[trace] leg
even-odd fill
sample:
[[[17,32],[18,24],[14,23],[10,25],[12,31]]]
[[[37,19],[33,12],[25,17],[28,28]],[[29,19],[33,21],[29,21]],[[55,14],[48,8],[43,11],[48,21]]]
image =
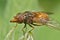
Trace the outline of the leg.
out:
[[[26,26],[26,23],[22,29],[22,32]]]
[[[16,28],[17,27],[17,23],[16,26],[11,29],[8,33],[5,38],[6,39],[11,35]]]
[[[23,34],[25,34],[25,30],[26,32],[25,27],[27,30],[26,26],[26,22],[23,28],[22,27]]]
[[[37,26],[41,26],[43,24],[33,24],[32,22],[32,25]]]
[[[27,24],[31,27],[33,28],[28,32],[31,32],[34,28],[31,24]]]

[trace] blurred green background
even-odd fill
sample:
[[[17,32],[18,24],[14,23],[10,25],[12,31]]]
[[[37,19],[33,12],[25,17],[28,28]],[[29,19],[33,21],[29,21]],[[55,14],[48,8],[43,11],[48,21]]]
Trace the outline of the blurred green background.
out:
[[[15,15],[19,12],[22,12],[27,10],[32,11],[44,11],[51,12],[55,13],[49,16],[54,20],[58,20],[56,21],[60,22],[60,0],[0,0],[0,40],[4,40],[5,37],[11,28],[15,26],[15,23],[11,23],[9,22],[13,17]],[[60,40],[60,30],[51,29],[47,27],[43,26],[39,27],[36,27],[33,32],[34,38],[34,40]],[[12,36],[13,39],[10,40],[18,40],[18,38],[22,35],[22,31],[21,30],[24,24],[19,24],[15,31],[14,32]]]

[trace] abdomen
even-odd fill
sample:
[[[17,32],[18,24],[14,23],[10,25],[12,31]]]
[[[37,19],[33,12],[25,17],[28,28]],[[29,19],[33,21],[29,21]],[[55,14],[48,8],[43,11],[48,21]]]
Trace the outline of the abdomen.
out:
[[[41,12],[37,12],[34,14],[36,14],[34,18],[33,17],[33,22],[36,23],[45,24],[48,20],[49,22],[49,19],[48,14]]]

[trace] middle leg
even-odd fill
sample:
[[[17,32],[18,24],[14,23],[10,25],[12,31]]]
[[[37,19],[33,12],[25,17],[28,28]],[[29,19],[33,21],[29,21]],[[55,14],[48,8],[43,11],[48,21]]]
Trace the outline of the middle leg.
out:
[[[31,24],[27,24],[31,27],[32,27],[32,29],[28,31],[31,32],[34,28]]]

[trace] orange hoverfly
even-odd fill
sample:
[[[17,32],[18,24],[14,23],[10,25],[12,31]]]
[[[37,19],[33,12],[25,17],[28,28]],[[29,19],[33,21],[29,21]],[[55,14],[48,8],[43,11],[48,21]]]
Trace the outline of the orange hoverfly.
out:
[[[15,17],[14,15],[14,19],[9,22],[18,23],[20,24],[23,23],[25,24],[23,28],[24,29],[25,28],[27,24],[31,27],[32,27],[33,30],[35,28],[31,25],[37,26],[47,25],[52,27],[55,28],[59,29],[59,26],[58,28],[59,25],[56,25],[58,24],[50,20],[49,15],[49,14],[53,14],[54,13],[46,12],[34,12],[26,11],[22,13],[18,13]],[[39,24],[40,25],[38,25],[38,24]]]
[[[23,28],[22,29],[23,33],[24,31],[24,27],[25,29],[27,24],[31,27],[33,28],[28,32],[30,32],[35,28],[32,26],[37,26],[48,25],[48,27],[55,28],[55,29],[59,29],[60,31],[60,24],[55,22],[55,21],[50,20],[50,19],[49,15],[54,13],[46,12],[36,12],[26,11],[22,13],[19,13],[15,16],[14,17],[12,20],[9,21],[13,23],[20,23],[18,24],[24,23],[25,24]],[[6,37],[7,38],[9,37],[7,36],[11,36],[10,35],[14,30],[17,26],[17,24],[16,25],[16,26],[10,30]]]

